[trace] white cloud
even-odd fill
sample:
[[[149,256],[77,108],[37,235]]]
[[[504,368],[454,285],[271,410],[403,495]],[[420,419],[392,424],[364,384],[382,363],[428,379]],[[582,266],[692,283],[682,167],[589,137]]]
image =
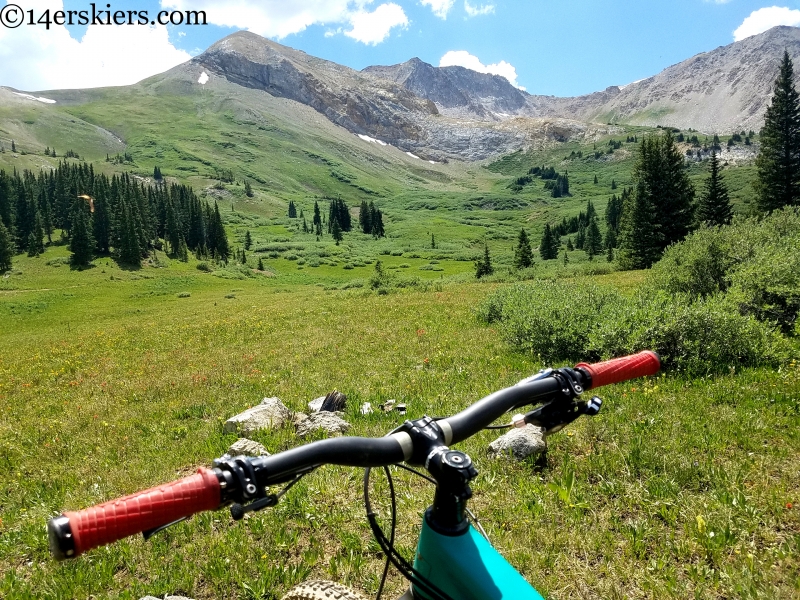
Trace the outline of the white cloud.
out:
[[[751,13],[733,33],[735,42],[763,32],[775,26],[781,25],[796,26],[800,25],[800,10],[795,10],[784,7],[773,6],[759,9]]]
[[[470,54],[466,51],[461,50],[459,51],[448,51],[440,60],[439,67],[452,66],[461,66],[482,73],[486,73],[498,75],[505,77],[511,84],[519,89],[524,90],[525,88],[518,85],[516,71],[514,66],[504,61],[493,64],[485,65],[475,56]]]
[[[495,11],[495,7],[493,4],[481,5],[473,5],[467,0],[465,0],[464,4],[464,8],[466,12],[469,17],[481,16],[482,15],[493,14]]]
[[[345,35],[365,44],[375,45],[383,41],[389,34],[392,28],[399,26],[405,28],[408,24],[408,20],[403,10],[399,5],[392,3],[387,3],[379,6],[373,12],[361,11],[349,17],[353,29],[344,32]]]
[[[89,26],[81,41],[74,40],[64,26],[51,25],[49,31],[42,26],[24,26],[13,29],[0,28],[0,81],[4,85],[27,90],[82,88],[133,84],[149,76],[162,72],[190,59],[190,54],[174,47],[169,41],[167,28],[163,26]],[[63,10],[63,2],[50,0],[27,0],[24,8],[39,15],[44,9]]]
[[[179,10],[204,10],[209,23],[220,26],[247,30],[266,37],[281,39],[300,32],[313,25],[330,25],[324,35],[330,37],[343,33],[366,44],[376,44],[385,39],[393,26],[407,25],[408,21],[401,7],[393,3],[381,4],[372,13],[365,10],[375,0],[261,0],[257,2],[250,0],[160,0],[162,7]],[[365,27],[378,27],[376,31],[367,31]],[[350,25],[350,31],[336,25]],[[456,0],[428,0],[452,2]]]
[[[448,13],[455,3],[455,0],[420,0],[420,4],[430,6],[433,13],[437,16],[443,19],[446,19]]]

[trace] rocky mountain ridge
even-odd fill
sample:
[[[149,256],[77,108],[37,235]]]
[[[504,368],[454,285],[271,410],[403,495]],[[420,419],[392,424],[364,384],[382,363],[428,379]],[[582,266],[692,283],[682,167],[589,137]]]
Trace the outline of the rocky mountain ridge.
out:
[[[539,147],[571,139],[593,139],[610,131],[606,125],[596,126],[554,115],[545,118],[515,119],[519,114],[504,113],[504,118],[487,118],[493,110],[524,108],[526,99],[502,77],[480,74],[458,67],[432,73],[442,86],[433,96],[441,101],[443,110],[430,98],[419,94],[397,82],[410,82],[399,70],[377,69],[360,72],[281,45],[248,32],[237,32],[212,45],[206,52],[172,70],[177,75],[189,68],[225,79],[229,82],[310,106],[336,124],[355,134],[379,140],[426,159],[437,161],[452,159],[480,160],[519,149]],[[470,103],[470,97],[462,89],[477,90],[484,95],[472,102],[474,113],[484,113],[486,118],[449,109]],[[494,103],[489,102],[492,93],[496,94]],[[419,61],[422,70],[430,71]]]
[[[800,28],[777,27],[759,35],[703,53],[668,68],[653,77],[622,87],[610,86],[606,90],[571,98],[535,95],[517,89],[501,76],[481,73],[455,66],[437,68],[417,58],[393,66],[373,66],[357,71],[281,45],[248,32],[239,32],[221,40],[190,62],[234,83],[306,104],[352,133],[376,138],[433,161],[451,158],[479,160],[521,148],[525,149],[567,140],[589,139],[614,131],[607,125],[591,125],[586,123],[664,125],[696,129],[710,134],[760,128],[784,47],[794,57],[800,57]]]

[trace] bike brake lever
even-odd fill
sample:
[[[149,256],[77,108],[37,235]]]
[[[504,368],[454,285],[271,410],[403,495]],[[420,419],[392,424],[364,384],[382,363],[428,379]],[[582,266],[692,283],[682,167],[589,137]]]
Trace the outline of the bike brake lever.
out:
[[[240,520],[244,517],[246,513],[251,512],[259,511],[263,509],[277,505],[279,497],[273,494],[271,494],[263,498],[256,500],[251,503],[244,505],[237,503],[232,504],[230,508],[231,517],[235,520]]]
[[[183,517],[176,520],[165,524],[155,528],[144,531],[142,533],[144,540],[147,541],[152,537],[158,533],[170,527],[187,519],[189,517]]]

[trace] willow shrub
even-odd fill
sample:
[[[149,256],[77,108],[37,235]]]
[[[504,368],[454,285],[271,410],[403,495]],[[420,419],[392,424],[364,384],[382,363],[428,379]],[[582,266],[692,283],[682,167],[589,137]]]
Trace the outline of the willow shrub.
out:
[[[648,275],[647,286],[653,290],[662,290],[670,294],[686,294],[692,299],[708,297],[724,291],[742,314],[751,315],[759,320],[780,326],[784,333],[792,332],[800,310],[800,211],[795,208],[785,208],[759,220],[755,218],[737,220],[733,225],[719,228],[701,228],[681,242],[670,247]]]
[[[600,360],[651,348],[659,353],[666,368],[697,376],[737,367],[779,363],[788,353],[788,342],[769,325],[738,311],[736,303],[722,294],[694,300],[686,295],[646,290],[631,298],[589,283],[556,281],[535,281],[499,290],[487,298],[478,309],[478,317],[489,323],[496,323],[507,341],[518,350],[538,357],[546,363],[581,360]]]

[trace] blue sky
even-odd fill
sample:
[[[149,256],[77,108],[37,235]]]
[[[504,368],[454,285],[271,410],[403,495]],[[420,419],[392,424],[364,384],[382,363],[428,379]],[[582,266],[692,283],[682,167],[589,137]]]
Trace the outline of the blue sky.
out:
[[[638,1],[560,0],[290,0],[101,0],[95,9],[147,11],[152,18],[161,10],[206,10],[208,26],[101,26],[21,25],[15,28],[0,27],[0,84],[28,90],[128,84],[167,69],[199,53],[221,37],[245,28],[287,45],[357,69],[374,64],[395,64],[416,56],[433,65],[456,64],[503,75],[530,93],[563,96],[584,94],[648,77],[677,62],[779,24],[800,26],[800,0],[777,4],[747,0],[642,0]],[[6,18],[32,10],[37,18],[47,10],[91,10],[90,1],[77,0],[0,0]],[[4,5],[14,3],[24,12],[16,13]]]

